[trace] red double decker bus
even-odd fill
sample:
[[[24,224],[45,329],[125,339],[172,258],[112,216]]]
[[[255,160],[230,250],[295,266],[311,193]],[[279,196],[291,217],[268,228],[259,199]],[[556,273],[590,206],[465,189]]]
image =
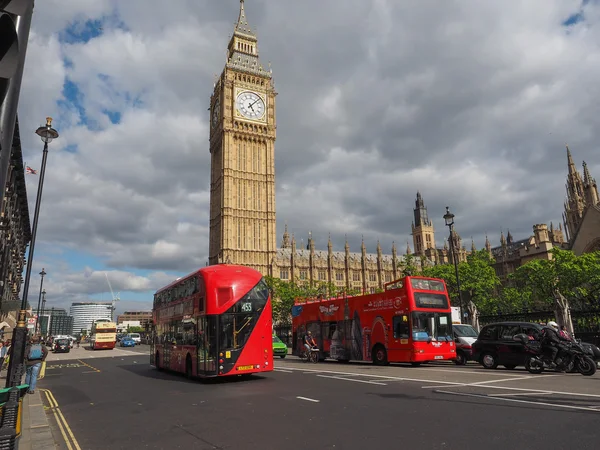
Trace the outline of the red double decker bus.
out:
[[[304,350],[303,337],[310,330],[321,352],[320,357],[346,361],[353,360],[370,361],[381,366],[390,362],[407,362],[417,366],[424,362],[435,360],[455,360],[456,350],[453,337],[450,303],[444,280],[408,276],[402,279],[386,284],[384,292],[366,295],[324,299],[297,299],[292,309],[293,323],[293,353],[299,356]]]
[[[248,374],[273,371],[272,330],[272,308],[269,289],[261,274],[257,271],[247,267],[231,265],[216,265],[203,268],[174,282],[155,293],[153,311],[153,335],[151,347],[151,364],[158,368],[184,373],[189,377],[210,377]]]

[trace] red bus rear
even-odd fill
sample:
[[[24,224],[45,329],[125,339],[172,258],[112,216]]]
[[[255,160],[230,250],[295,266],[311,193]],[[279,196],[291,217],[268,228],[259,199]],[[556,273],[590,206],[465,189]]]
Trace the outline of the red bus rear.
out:
[[[457,357],[453,336],[450,304],[444,280],[420,277],[406,277],[391,283],[386,283],[384,293],[320,300],[310,299],[297,300],[292,310],[293,322],[293,353],[297,355],[304,350],[303,339],[306,332],[310,330],[321,351],[321,357],[345,361],[353,360],[370,361],[381,365],[390,362],[408,362],[418,365],[423,362],[435,360],[453,360]]]
[[[272,331],[272,308],[269,289],[261,274],[257,271],[248,267],[229,265],[216,265],[203,268],[157,291],[154,297],[153,316],[153,336],[151,348],[151,364],[158,368],[184,373],[189,377],[210,377],[248,374],[273,370]]]

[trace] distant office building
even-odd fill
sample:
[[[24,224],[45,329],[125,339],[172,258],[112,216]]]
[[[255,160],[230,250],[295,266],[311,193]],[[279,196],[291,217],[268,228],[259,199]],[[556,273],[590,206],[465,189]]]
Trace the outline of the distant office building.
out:
[[[54,308],[54,307],[49,310],[45,310],[44,312],[45,314],[49,314],[51,316],[66,316],[68,315],[66,310],[62,308]]]
[[[82,330],[86,330],[88,334],[91,330],[93,322],[99,319],[105,319],[112,320],[112,303],[88,302],[80,302],[78,303],[73,303],[70,308],[70,314],[73,318],[73,331],[80,334]]]
[[[145,328],[150,322],[152,318],[152,311],[127,311],[122,314],[118,316],[117,321],[118,324],[122,324],[126,322],[139,322],[139,326]]]
[[[72,316],[62,315],[50,316],[50,335],[54,336],[61,335],[70,335],[74,334],[74,319]],[[42,327],[44,326],[43,320],[41,323]],[[45,316],[41,319],[43,319],[47,316]]]
[[[66,310],[62,308],[54,308],[54,307],[49,310],[45,310],[43,315],[40,318],[40,327],[42,335],[62,335],[66,334],[68,335],[73,334],[73,317],[68,315]]]

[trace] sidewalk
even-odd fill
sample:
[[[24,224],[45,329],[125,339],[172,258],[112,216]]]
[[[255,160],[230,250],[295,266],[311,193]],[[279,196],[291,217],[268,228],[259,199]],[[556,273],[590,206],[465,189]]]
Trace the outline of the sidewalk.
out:
[[[17,440],[19,450],[52,450],[60,448],[56,444],[49,425],[48,417],[44,408],[40,391],[37,388],[34,394],[26,394],[23,399],[22,410],[21,436]],[[1,380],[6,380],[6,372],[2,370]]]
[[[48,418],[41,397],[40,392],[37,388],[34,394],[26,394],[23,400],[22,433],[18,441],[18,450],[52,450],[60,448],[55,443],[49,424]]]

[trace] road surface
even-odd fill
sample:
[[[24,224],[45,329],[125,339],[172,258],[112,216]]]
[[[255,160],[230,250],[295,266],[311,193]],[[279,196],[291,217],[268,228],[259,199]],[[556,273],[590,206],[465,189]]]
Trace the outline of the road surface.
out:
[[[234,378],[209,382],[189,381],[182,376],[158,371],[149,366],[148,346],[94,353],[81,349],[48,362],[46,376],[40,383],[57,438],[65,435],[73,447],[86,450],[105,449],[191,449],[287,450],[324,449],[349,450],[370,448],[455,449],[598,449],[597,425],[600,420],[600,376],[584,377],[580,375],[547,373],[536,376],[517,370],[485,370],[476,365],[461,367],[443,363],[415,368],[404,365],[377,367],[368,364],[304,363],[293,357],[277,360],[274,372],[248,379]]]

